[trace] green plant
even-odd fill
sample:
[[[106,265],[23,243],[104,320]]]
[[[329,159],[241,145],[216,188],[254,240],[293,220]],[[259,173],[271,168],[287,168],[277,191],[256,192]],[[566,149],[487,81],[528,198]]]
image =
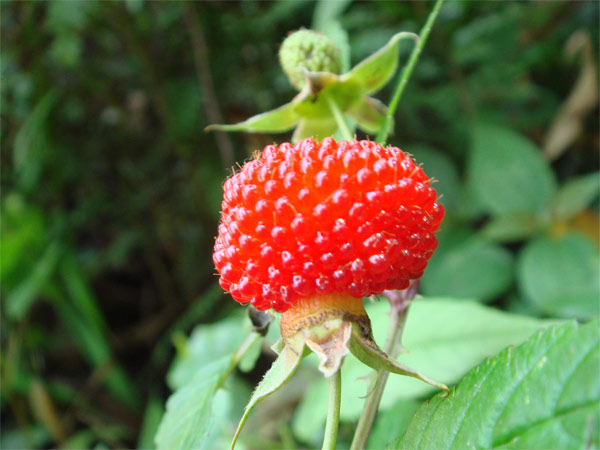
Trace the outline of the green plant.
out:
[[[261,2],[97,2],[82,2],[1,2],[0,191],[0,407],[2,448],[152,448],[168,394],[181,392],[178,405],[197,422],[171,416],[176,432],[196,425],[199,434],[180,434],[188,444],[216,448],[228,447],[247,400],[276,355],[269,347],[278,341],[279,323],[273,323],[264,339],[256,337],[237,367],[229,369],[252,324],[219,285],[211,259],[225,180],[234,165],[271,143],[291,141],[293,133],[201,133],[206,124],[235,123],[288,102],[297,95],[275,58],[287,31],[308,27],[329,37],[339,49],[339,69],[329,69],[342,78],[403,30],[418,34],[434,3],[373,1]],[[437,236],[439,245],[421,279],[420,291],[403,326],[390,323],[389,301],[380,297],[364,303],[378,344],[386,350],[401,328],[403,345],[411,352],[398,355],[400,362],[454,387],[471,369],[509,345],[518,345],[538,330],[573,318],[584,324],[598,314],[598,110],[597,106],[598,2],[445,2],[418,61],[410,57],[414,42],[410,33],[387,49],[400,68],[411,58],[416,62],[393,115],[394,125],[386,143],[413,155],[430,178],[446,213]],[[327,413],[328,381],[319,374],[317,357],[309,354],[283,388],[264,398],[249,416],[236,448],[309,448],[322,446]],[[380,450],[404,435],[415,413],[436,391],[413,378],[390,375],[383,390],[372,370],[349,354],[344,361],[337,448],[349,448],[366,401],[380,405],[366,447]],[[390,82],[364,95],[362,108],[346,109],[343,88],[337,109],[355,139],[376,138],[400,82],[392,72]],[[538,415],[556,446],[578,446],[549,431],[559,426],[594,442],[594,433],[582,428],[579,416],[594,418],[593,407],[577,409],[571,392],[560,402],[565,421]],[[229,374],[211,399],[200,377],[220,368]],[[594,361],[580,369],[575,384],[589,387]],[[331,134],[333,121],[328,108],[323,131]],[[529,396],[529,408],[545,405]],[[534,429],[531,421],[510,422]],[[455,426],[440,416],[435,423]],[[186,396],[210,401],[187,402]]]
[[[447,388],[381,352],[373,340],[371,327],[360,300],[343,297],[348,286],[337,285],[326,264],[312,260],[314,251],[303,244],[302,231],[308,226],[328,235],[328,209],[313,213],[311,200],[321,188],[317,180],[313,187],[311,167],[300,169],[301,179],[292,170],[295,154],[321,165],[330,146],[336,151],[337,143],[325,137],[336,134],[348,140],[340,142],[348,155],[357,141],[351,141],[356,126],[367,132],[377,132],[377,141],[384,142],[391,130],[391,120],[444,0],[438,0],[419,36],[399,32],[387,44],[350,71],[342,75],[312,68],[311,52],[303,48],[300,54],[308,59],[305,67],[301,58],[294,58],[294,69],[286,58],[281,58],[292,84],[302,91],[292,102],[234,125],[211,125],[208,130],[278,133],[296,127],[291,145],[271,146],[225,183],[222,220],[213,258],[221,277],[221,286],[238,301],[281,312],[281,339],[271,347],[279,355],[255,390],[245,410],[232,443],[233,449],[254,407],[286,384],[311,350],[319,356],[319,369],[328,379],[328,397],[319,391],[319,398],[328,399],[323,449],[335,449],[343,410],[341,384],[344,360],[349,352],[377,371],[370,375],[367,396],[350,448],[365,449],[390,371],[414,377],[437,387]],[[527,428],[543,419],[549,428],[559,430],[564,424],[562,414],[569,413],[568,430],[560,441],[577,446],[598,442],[598,432],[588,425],[599,420],[598,382],[588,368],[600,358],[598,322],[592,322],[583,327],[573,324],[556,326],[522,344],[514,353],[509,349],[465,377],[456,391],[435,397],[431,404],[422,406],[404,433],[386,438],[395,447],[450,447],[457,442],[485,447],[508,444],[520,447],[523,442],[532,447],[544,445],[543,432],[531,433]],[[516,224],[515,236],[534,232],[551,218],[544,214],[557,188],[550,170],[534,148],[520,136],[483,124],[474,124],[474,148],[470,164],[471,194],[477,201],[476,207],[498,217],[515,217],[524,224],[522,231]],[[188,446],[192,438],[194,446],[210,445],[211,434],[207,425],[216,392],[232,369],[219,369],[207,383],[203,373],[168,400],[166,415],[156,437],[158,447]],[[561,336],[560,344],[570,348],[574,368],[565,370],[565,376],[576,372],[585,385],[585,394],[568,396],[558,401],[568,405],[544,414],[538,400],[530,413],[521,414],[517,405],[531,402],[528,391],[541,383],[559,396],[564,389],[565,377],[555,375],[555,367],[562,367],[560,350],[553,349],[555,335]],[[466,264],[489,264],[481,270],[494,272],[480,293],[473,284],[474,295],[483,300],[498,293],[512,278],[500,275],[511,259],[491,242],[481,237],[459,254]],[[384,296],[390,301],[390,324],[386,352],[394,357],[403,350],[401,340],[415,288],[411,287],[406,291],[386,291]],[[482,414],[456,413],[453,408],[469,411],[479,394],[491,397],[483,403],[493,411],[498,388],[516,405],[498,419],[515,423],[510,425],[492,423],[491,430],[501,425],[507,428],[497,437],[482,431]],[[398,42],[410,35],[417,43],[401,75],[388,109],[368,96],[389,81],[398,63]],[[452,421],[458,416],[465,418],[458,432],[447,439],[439,428],[429,431],[429,420]],[[436,288],[455,281],[450,268],[442,267],[428,272],[436,281],[423,280]],[[201,408],[189,414],[185,392],[202,386]],[[549,367],[547,375],[520,383],[542,359]],[[312,282],[305,262],[318,267],[317,292],[303,286]],[[576,302],[567,302],[579,317],[588,317],[586,311],[577,311],[577,301],[593,309],[593,301],[579,295]],[[327,37],[311,33],[308,46],[334,45]],[[501,373],[487,391],[480,387],[497,364]],[[307,195],[297,206],[282,194],[299,192],[304,185]],[[394,287],[375,283],[379,288],[358,290],[353,295],[369,295]],[[361,182],[345,159],[341,170]],[[391,216],[396,211],[392,204],[374,202],[376,209],[391,208]],[[472,272],[460,266],[455,269],[457,276],[473,276]],[[300,180],[298,187],[291,180],[282,191],[288,172]],[[261,213],[273,218],[272,230],[261,221]],[[513,363],[526,372],[510,379]],[[374,265],[363,274],[367,279],[380,272]],[[492,222],[481,234],[494,237]],[[296,227],[292,221],[294,211],[297,219],[309,223]],[[319,256],[331,251],[326,238]],[[509,395],[519,388],[526,400]],[[353,285],[363,281],[355,276],[347,281]],[[327,170],[338,170],[333,157]],[[339,205],[335,217],[342,217],[344,208]],[[511,323],[526,319],[516,316],[507,319]],[[354,236],[346,235],[342,241],[353,243]],[[307,136],[326,138],[319,144]],[[577,349],[580,342],[585,349],[581,358]],[[297,213],[307,205],[309,216]],[[598,254],[594,254],[592,266],[598,267]],[[531,359],[530,352],[540,352],[540,357]],[[302,423],[296,431],[299,437],[304,432]],[[202,424],[202,431],[196,433],[194,424]],[[271,208],[261,195],[275,202]],[[359,227],[372,219],[362,217]],[[483,327],[482,337],[493,331]],[[303,249],[295,253],[296,240]],[[305,399],[309,403],[316,399],[309,394]],[[542,324],[531,322],[532,331]],[[501,396],[497,401],[500,408],[505,400]],[[503,225],[501,231],[511,230],[511,226]],[[524,368],[520,358],[530,361]],[[251,242],[264,243],[255,249]],[[361,229],[346,231],[359,235]],[[506,191],[498,198],[498,189]]]

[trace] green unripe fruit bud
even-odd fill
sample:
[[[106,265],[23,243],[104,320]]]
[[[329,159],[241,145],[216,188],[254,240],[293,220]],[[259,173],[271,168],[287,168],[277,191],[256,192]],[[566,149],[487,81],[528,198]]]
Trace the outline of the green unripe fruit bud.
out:
[[[282,43],[279,53],[279,58],[283,69],[292,85],[300,91],[306,83],[303,71],[305,69],[312,72],[327,72],[339,74],[341,70],[341,59],[340,50],[332,40],[325,35],[311,30],[299,30],[289,35]]]

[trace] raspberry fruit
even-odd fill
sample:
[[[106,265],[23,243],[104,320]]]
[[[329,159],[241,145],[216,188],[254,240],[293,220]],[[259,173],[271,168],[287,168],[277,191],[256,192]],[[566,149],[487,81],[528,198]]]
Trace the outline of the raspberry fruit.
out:
[[[304,304],[312,298],[329,297],[335,305],[340,297],[357,299],[389,289],[405,289],[410,280],[420,278],[438,243],[434,236],[445,213],[429,180],[413,159],[396,147],[384,147],[372,141],[342,141],[326,138],[320,144],[308,137],[294,146],[287,143],[267,146],[260,157],[245,164],[241,170],[225,181],[221,220],[213,258],[220,277],[220,285],[240,303],[250,303],[259,310],[273,309],[278,312],[284,312],[294,305]]]

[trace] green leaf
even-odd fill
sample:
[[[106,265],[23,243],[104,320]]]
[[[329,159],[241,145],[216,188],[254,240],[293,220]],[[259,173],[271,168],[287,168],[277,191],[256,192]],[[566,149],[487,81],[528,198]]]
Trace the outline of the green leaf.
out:
[[[495,244],[474,237],[470,237],[452,244],[447,248],[442,247],[433,255],[421,280],[421,287],[424,295],[448,295],[461,298],[472,298],[482,301],[490,301],[507,290],[511,285],[513,274],[513,263],[511,254],[504,248]]]
[[[155,448],[154,441],[154,437],[157,431],[164,413],[163,401],[159,395],[155,392],[151,392],[148,398],[144,412],[141,428],[137,444],[137,449],[151,449]]]
[[[460,181],[458,171],[455,164],[450,157],[438,150],[429,146],[417,144],[406,149],[413,157],[417,163],[422,165],[424,172],[431,178],[435,178],[436,182],[432,184],[439,196],[441,203],[445,206],[447,214],[456,215],[454,210],[457,205],[460,186]]]
[[[193,330],[188,340],[178,347],[178,353],[166,377],[167,383],[172,390],[177,390],[190,383],[197,373],[207,370],[212,373],[212,368],[207,368],[207,362],[217,361],[232,354],[250,332],[249,322],[238,315],[209,325],[199,325]]]
[[[590,174],[572,179],[565,183],[558,191],[552,200],[551,211],[553,218],[561,220],[568,220],[586,208],[593,200],[597,198],[600,192],[600,171]]]
[[[104,380],[109,390],[131,408],[138,408],[139,392],[134,384],[123,369],[117,365],[112,356],[110,347],[105,336],[72,306],[64,292],[57,288],[54,283],[48,283],[44,292],[56,310],[61,321],[67,328],[72,336],[74,343],[80,348],[82,356],[95,368],[106,371]]]
[[[203,445],[208,441],[215,424],[215,418],[213,414],[213,401],[218,388],[221,376],[229,367],[231,363],[231,355],[212,363],[202,372],[197,374],[190,382],[170,396],[166,404],[166,411],[154,440],[158,449],[180,449],[207,448]]]
[[[556,189],[556,181],[549,165],[543,158],[540,150],[526,138],[510,130],[495,126],[479,124],[473,127],[472,144],[469,165],[469,178],[474,194],[489,213],[496,215],[518,212],[538,212],[547,207]]]
[[[270,111],[256,115],[240,123],[227,125],[223,124],[214,124],[206,127],[205,131],[221,130],[224,131],[242,131],[254,133],[275,133],[284,132],[292,129],[298,122],[300,118],[296,112],[296,104],[291,102],[280,107]]]
[[[303,357],[304,343],[297,349],[292,349],[289,345],[284,348],[271,367],[266,373],[263,379],[257,386],[246,408],[233,438],[232,447],[233,448],[253,408],[262,400],[272,394],[284,385],[294,373]]]
[[[392,447],[397,449],[504,448],[585,448],[596,447],[600,444],[598,423],[600,418],[600,379],[597,375],[600,358],[600,341],[599,324],[597,320],[582,326],[572,322],[540,332],[517,348],[508,348],[471,371],[448,398],[437,396],[420,408],[404,436]]]
[[[518,265],[518,276],[519,286],[524,296],[532,302],[540,311],[554,316],[567,317],[590,318],[600,312],[600,257],[596,246],[581,234],[571,233],[559,238],[543,237],[528,243],[519,256]]]
[[[38,296],[38,295],[52,275],[64,251],[63,246],[58,242],[53,242],[48,247],[27,278],[10,293],[6,299],[6,311],[9,318],[17,320],[23,318]]]
[[[15,138],[13,152],[13,159],[18,182],[19,186],[26,191],[33,189],[36,185],[47,157],[50,150],[50,145],[48,133],[48,119],[52,110],[58,101],[59,96],[57,91],[51,90],[41,99],[19,130]]]
[[[378,450],[383,449],[396,440],[398,436],[403,434],[408,427],[415,413],[419,407],[421,402],[410,400],[401,399],[394,404],[390,409],[383,411],[377,415],[374,425],[368,439],[367,449]]]
[[[390,79],[397,69],[399,57],[398,53],[399,43],[404,39],[418,39],[418,36],[413,33],[407,32],[401,32],[394,35],[386,45],[375,52],[353,68],[353,69],[341,78],[345,81],[351,81],[361,86],[361,92],[364,94],[371,94],[381,89]]]
[[[493,217],[483,228],[480,232],[480,236],[494,241],[503,242],[510,242],[523,240],[530,237],[538,232],[540,228],[539,222],[534,214],[527,212],[515,213]]]
[[[538,329],[552,322],[507,313],[470,301],[445,298],[417,299],[411,307],[403,336],[403,345],[409,351],[397,359],[405,365],[427,374],[447,384],[456,382],[483,358],[496,353],[507,345],[520,343]],[[293,428],[295,436],[309,443],[321,434],[327,408],[327,380],[319,379],[308,388],[294,417]],[[374,372],[350,355],[345,360],[341,370],[344,383],[341,405],[341,417],[343,421],[355,421],[363,409],[367,386],[364,377]],[[384,412],[401,399],[412,399],[428,395],[436,389],[416,379],[391,374],[385,389],[380,409]],[[371,321],[376,343],[383,343],[387,334],[389,306],[386,300],[365,305]],[[310,357],[306,360],[315,363],[316,358]]]

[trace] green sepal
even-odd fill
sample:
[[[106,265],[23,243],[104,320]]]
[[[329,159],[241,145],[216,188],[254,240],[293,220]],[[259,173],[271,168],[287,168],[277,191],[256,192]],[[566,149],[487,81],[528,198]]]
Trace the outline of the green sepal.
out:
[[[285,341],[281,338],[279,339],[278,339],[276,343],[271,346],[271,348],[277,355],[281,354],[281,353],[285,347]]]
[[[295,371],[304,355],[304,342],[301,340],[297,340],[290,345],[289,342],[281,351],[278,357],[257,386],[244,412],[232,441],[231,450],[235,447],[236,442],[252,410],[259,402],[279,389],[288,381]]]
[[[365,96],[357,102],[349,109],[346,112],[349,117],[356,121],[359,128],[365,132],[371,134],[376,134],[383,124],[387,110],[387,107],[380,101],[371,97]],[[393,130],[393,125],[391,127]]]
[[[235,124],[214,124],[206,127],[205,131],[219,130],[224,131],[242,131],[256,133],[276,133],[288,131],[295,127],[300,119],[295,110],[296,105],[293,101],[280,107],[270,111],[253,116],[246,120]]]
[[[447,386],[432,379],[421,373],[410,368],[391,358],[380,349],[370,336],[363,336],[363,332],[358,324],[352,324],[352,334],[349,347],[352,354],[363,363],[376,370],[385,370],[393,373],[416,378],[430,385],[448,392],[449,390]]]
[[[334,120],[328,119],[302,119],[299,123],[294,132],[292,138],[292,143],[296,143],[308,137],[313,137],[322,139],[328,136],[332,136],[337,130],[337,126]]]
[[[328,378],[335,374],[339,370],[344,358],[350,352],[348,344],[352,334],[352,326],[351,322],[345,321],[338,317],[324,322],[300,333],[308,347],[318,356],[320,361],[319,370]]]
[[[414,39],[417,43],[419,38],[416,34],[409,32],[401,32],[394,35],[387,44],[365,59],[346,74],[342,76],[342,81],[349,81],[360,84],[362,94],[368,94],[376,92],[384,86],[394,74],[398,65],[399,55],[398,49],[400,41],[407,38]]]

